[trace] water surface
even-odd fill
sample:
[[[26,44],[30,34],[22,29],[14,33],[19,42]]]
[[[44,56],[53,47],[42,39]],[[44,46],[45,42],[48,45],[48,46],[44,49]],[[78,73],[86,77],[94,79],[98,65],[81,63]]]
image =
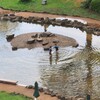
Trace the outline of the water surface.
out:
[[[79,47],[75,48],[71,47],[63,47],[65,48],[60,47],[59,49],[59,53],[57,55],[54,51],[52,57],[50,57],[48,51],[44,51],[43,48],[34,48],[30,50],[26,49],[28,48],[23,49],[19,49],[16,51],[12,51],[11,45],[9,41],[8,43],[6,39],[6,34],[11,34],[11,33],[15,34],[15,36],[25,33],[34,32],[44,32],[44,27],[38,24],[30,24],[22,22],[23,23],[14,23],[3,21],[1,21],[0,24],[0,78],[19,81],[18,83],[27,85],[34,84],[35,80],[39,82],[39,86],[45,86],[49,88],[55,90],[53,91],[61,94],[67,97],[68,96],[78,95],[83,96],[85,97],[88,92],[92,96],[92,100],[100,100],[100,36],[97,36],[89,33],[83,32],[81,30],[74,28],[69,27],[53,26],[52,25],[48,26],[47,31],[66,36],[73,38],[79,43]]]

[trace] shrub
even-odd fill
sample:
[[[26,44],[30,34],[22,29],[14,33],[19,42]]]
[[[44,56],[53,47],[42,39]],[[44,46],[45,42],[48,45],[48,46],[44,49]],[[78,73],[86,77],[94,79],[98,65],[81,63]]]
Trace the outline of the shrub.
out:
[[[86,1],[82,2],[82,7],[87,8],[89,8],[92,1],[93,0],[84,0]]]
[[[32,0],[30,0],[19,0],[22,2],[28,2]]]
[[[100,13],[100,0],[92,0],[90,7],[90,9],[99,13]]]

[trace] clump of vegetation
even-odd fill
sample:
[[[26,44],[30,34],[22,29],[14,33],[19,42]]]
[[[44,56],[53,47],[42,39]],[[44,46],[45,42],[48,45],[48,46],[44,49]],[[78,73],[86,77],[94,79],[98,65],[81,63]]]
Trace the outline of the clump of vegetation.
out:
[[[100,13],[100,0],[87,0],[83,2],[82,5],[84,8],[92,10],[96,12]]]
[[[85,8],[89,8],[92,1],[93,0],[85,0],[82,4],[83,7]]]
[[[99,13],[100,13],[100,0],[92,0],[90,7],[90,9]]]
[[[22,2],[30,2],[32,0],[19,0]]]

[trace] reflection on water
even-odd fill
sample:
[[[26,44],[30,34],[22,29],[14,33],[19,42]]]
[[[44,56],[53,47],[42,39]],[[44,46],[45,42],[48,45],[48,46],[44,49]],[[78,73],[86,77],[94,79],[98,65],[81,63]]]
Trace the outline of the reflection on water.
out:
[[[50,56],[49,54],[50,65],[53,65],[54,63],[57,64],[59,59],[59,52],[56,52],[52,53]]]
[[[79,29],[67,27],[67,28],[59,26],[54,27],[50,25],[46,30],[51,32],[64,35],[70,37],[74,38],[79,43],[79,47],[77,48],[68,47],[62,48],[60,46],[58,53],[54,51],[50,57],[48,51],[43,51],[43,49],[41,48],[37,48],[29,50],[27,49],[19,49],[16,51],[12,51],[10,43],[6,41],[5,35],[9,32],[14,33],[16,36],[20,34],[31,32],[43,32],[45,31],[43,26],[34,24],[20,23],[14,23],[14,27],[12,29],[12,26],[8,25],[13,23],[7,22],[8,24],[4,24],[3,21],[1,25],[0,23],[0,26],[4,26],[8,27],[9,26],[9,28],[4,28],[0,29],[0,69],[1,67],[0,74],[0,78],[8,79],[13,80],[18,80],[20,84],[25,84],[29,85],[34,83],[34,81],[38,81],[40,85],[45,86],[49,88],[54,89],[54,91],[59,93],[67,97],[67,96],[78,95],[86,97],[86,94],[90,94],[92,98],[92,100],[99,100],[100,98],[100,47],[100,38],[99,36],[95,36],[89,33],[86,34],[86,32],[81,32]]]

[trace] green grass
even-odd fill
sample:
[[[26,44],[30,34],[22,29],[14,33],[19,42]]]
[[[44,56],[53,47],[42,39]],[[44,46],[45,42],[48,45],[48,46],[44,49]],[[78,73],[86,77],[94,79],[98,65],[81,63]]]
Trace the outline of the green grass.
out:
[[[33,99],[29,99],[29,98],[22,95],[19,95],[12,93],[0,92],[0,100],[31,100]]]
[[[48,4],[47,5],[43,5],[41,4],[42,0],[32,0],[31,2],[27,3],[22,3],[18,1],[20,0],[0,0],[0,7],[2,7],[8,9],[19,10],[23,11],[28,10],[26,11],[41,12],[46,12],[54,14],[61,14],[73,16],[89,17],[90,18],[99,19],[100,21],[100,12],[99,14],[95,12],[91,11],[88,10],[80,7],[80,3],[76,2],[76,0],[47,0]]]

